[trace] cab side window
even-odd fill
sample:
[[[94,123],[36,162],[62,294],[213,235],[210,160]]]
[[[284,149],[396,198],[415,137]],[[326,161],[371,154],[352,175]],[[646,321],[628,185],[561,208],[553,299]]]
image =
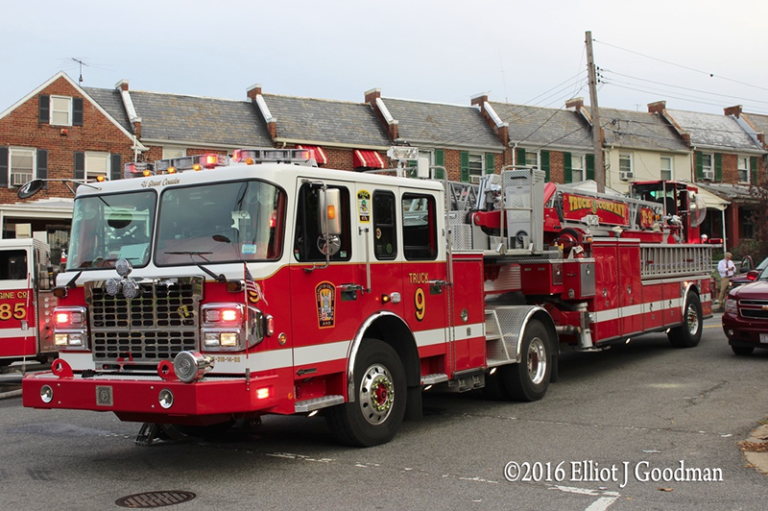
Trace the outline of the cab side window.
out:
[[[320,225],[319,214],[319,207],[321,188],[310,183],[305,183],[300,189],[297,208],[297,219],[293,252],[295,260],[301,262],[321,262],[326,260],[326,256],[321,250],[325,243]],[[351,253],[350,198],[348,188],[336,186],[327,186],[331,189],[339,189],[341,201],[342,232],[337,241],[340,245],[340,250],[330,257],[330,261],[345,261],[350,259]]]
[[[435,260],[438,253],[437,236],[436,203],[434,196],[421,194],[405,193],[402,200],[403,229],[403,252],[406,260]]]
[[[374,251],[375,255],[378,260],[391,260],[396,258],[397,254],[396,209],[395,195],[391,192],[376,191],[373,195],[373,217],[374,239]]]

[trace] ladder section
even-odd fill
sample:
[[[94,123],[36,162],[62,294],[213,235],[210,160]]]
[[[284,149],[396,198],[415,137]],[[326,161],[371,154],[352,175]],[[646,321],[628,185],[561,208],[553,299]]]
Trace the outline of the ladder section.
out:
[[[712,262],[712,245],[671,245],[641,244],[641,279],[651,279],[691,275],[705,275],[711,272]]]

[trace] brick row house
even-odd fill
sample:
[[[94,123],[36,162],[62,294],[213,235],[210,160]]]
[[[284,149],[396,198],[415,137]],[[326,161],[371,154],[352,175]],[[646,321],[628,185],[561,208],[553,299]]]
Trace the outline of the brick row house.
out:
[[[18,226],[30,223],[33,231],[46,231],[55,251],[65,247],[73,196],[65,184],[50,181],[41,200],[19,203],[15,196],[16,188],[33,177],[48,179],[91,179],[99,175],[119,180],[125,163],[213,152],[227,154],[240,147],[300,147],[313,149],[318,165],[354,172],[390,167],[386,149],[395,144],[417,147],[431,164],[446,170],[448,179],[472,182],[507,165],[530,165],[544,170],[549,181],[560,183],[588,182],[595,176],[590,109],[577,97],[558,109],[489,101],[485,93],[472,98],[467,106],[382,97],[380,89],[366,91],[361,102],[337,101],[264,93],[258,84],[248,88],[242,101],[130,90],[127,79],[110,89],[81,87],[64,73],[59,73],[0,114],[0,221],[3,238],[14,237]],[[719,115],[667,110],[664,102],[649,104],[647,112],[600,108],[601,135],[606,165],[606,186],[618,193],[625,193],[631,180],[673,179],[698,182],[711,212],[704,230],[714,237],[722,236],[724,225],[730,247],[752,234],[749,229],[749,186],[766,173],[766,148],[763,134],[768,126],[768,117],[742,113],[736,106]]]

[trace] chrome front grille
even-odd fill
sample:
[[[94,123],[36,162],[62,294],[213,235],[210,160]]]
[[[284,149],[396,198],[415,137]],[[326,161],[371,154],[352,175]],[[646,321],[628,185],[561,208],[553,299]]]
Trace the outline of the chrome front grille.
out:
[[[764,300],[739,300],[739,311],[741,316],[746,318],[755,319],[768,320],[768,301]]]
[[[200,276],[167,280],[151,280],[139,281],[140,293],[130,301],[120,293],[115,296],[108,295],[104,290],[101,281],[86,287],[90,306],[89,321],[94,361],[98,363],[153,364],[172,358],[181,351],[199,349],[199,304],[202,298],[203,280]]]

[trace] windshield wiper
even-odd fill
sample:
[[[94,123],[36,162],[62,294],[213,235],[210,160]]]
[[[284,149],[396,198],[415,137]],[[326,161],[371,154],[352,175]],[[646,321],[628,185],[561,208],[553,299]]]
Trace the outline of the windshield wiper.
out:
[[[200,256],[208,262],[208,260],[203,256],[212,254],[212,252],[188,251],[168,251],[163,254],[174,255],[189,255],[193,264],[194,264],[199,268],[218,282],[226,282],[226,277],[222,274],[216,274],[212,271],[192,259],[192,256]]]
[[[65,286],[65,288],[69,288],[73,289],[77,286],[75,284],[77,280],[81,275],[84,271],[79,271]]]

